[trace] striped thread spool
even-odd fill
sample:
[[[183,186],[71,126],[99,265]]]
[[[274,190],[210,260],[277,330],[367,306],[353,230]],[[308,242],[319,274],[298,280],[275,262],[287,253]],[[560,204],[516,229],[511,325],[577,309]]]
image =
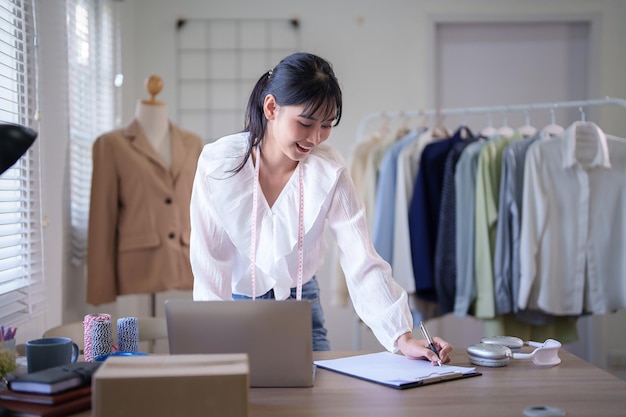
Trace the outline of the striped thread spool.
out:
[[[117,320],[117,327],[118,349],[122,352],[139,352],[139,342],[138,317],[124,317]]]
[[[96,356],[109,354],[113,352],[113,336],[111,319],[106,321],[97,321],[92,324],[91,333],[91,352],[94,359]]]
[[[102,313],[98,314],[90,314],[85,316],[83,321],[84,333],[84,359],[89,362],[93,361],[94,356],[92,352],[92,331],[93,323],[97,322],[108,321],[110,322],[111,318],[111,315],[106,313]]]

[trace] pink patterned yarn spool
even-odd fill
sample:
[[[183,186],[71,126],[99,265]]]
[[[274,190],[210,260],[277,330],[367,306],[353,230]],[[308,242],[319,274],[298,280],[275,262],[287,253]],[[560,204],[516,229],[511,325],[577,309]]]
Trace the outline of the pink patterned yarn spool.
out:
[[[83,325],[84,327],[84,359],[89,362],[93,361],[94,356],[93,353],[93,332],[94,322],[102,322],[111,321],[111,315],[106,313],[102,313],[98,314],[89,314],[84,317]]]

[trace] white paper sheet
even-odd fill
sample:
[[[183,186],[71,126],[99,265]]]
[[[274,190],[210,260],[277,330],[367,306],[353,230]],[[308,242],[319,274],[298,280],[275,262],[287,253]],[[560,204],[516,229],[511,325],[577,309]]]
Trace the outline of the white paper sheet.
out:
[[[327,360],[319,360],[314,362],[317,366],[359,378],[398,388],[411,387],[460,378],[466,376],[479,375],[473,367],[465,367],[445,365],[441,366],[433,366],[430,361],[408,359],[404,356],[384,351],[377,353]]]

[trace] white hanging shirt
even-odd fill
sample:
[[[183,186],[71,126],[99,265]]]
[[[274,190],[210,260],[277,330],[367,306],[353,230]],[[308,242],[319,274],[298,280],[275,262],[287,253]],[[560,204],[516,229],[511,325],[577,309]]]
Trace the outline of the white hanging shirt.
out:
[[[603,314],[626,308],[626,192],[626,140],[606,135],[593,123],[575,122],[560,137],[536,142],[529,147],[525,163],[522,219],[520,242],[521,277],[518,304],[521,309],[537,309],[556,315],[579,315],[584,313]]]
[[[326,247],[324,229],[327,224],[338,245],[340,261],[356,312],[371,329],[384,347],[391,351],[397,350],[395,342],[400,335],[411,331],[413,325],[405,291],[393,280],[390,267],[375,251],[371,243],[365,210],[340,155],[329,146],[323,144],[316,147],[303,161],[304,235],[303,239],[304,257],[303,271],[304,283],[312,278],[322,263]],[[245,155],[249,134],[245,132],[227,136],[205,146],[199,160],[191,198],[191,225],[190,256],[194,279],[193,298],[197,300],[230,300],[233,293],[252,296],[250,258],[253,197],[254,165],[250,157],[240,172],[234,175],[228,171],[237,166]],[[288,298],[292,287],[296,286],[298,267],[298,213],[299,197],[298,170],[292,176],[271,208],[260,192],[258,204],[256,258],[256,294],[261,295],[273,288],[278,300]]]

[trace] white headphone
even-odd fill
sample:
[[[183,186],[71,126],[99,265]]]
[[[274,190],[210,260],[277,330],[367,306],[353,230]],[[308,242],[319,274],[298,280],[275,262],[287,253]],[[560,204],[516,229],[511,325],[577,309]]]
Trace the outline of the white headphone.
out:
[[[561,346],[561,343],[553,339],[548,339],[543,343],[539,343],[531,341],[525,342],[516,337],[506,336],[496,336],[481,339],[481,343],[468,346],[467,351],[471,363],[481,366],[492,367],[500,367],[508,365],[510,359],[532,359],[533,363],[538,366],[547,367],[558,365],[561,361],[558,355],[558,350]],[[525,345],[537,348],[530,353],[521,353],[521,349]]]

